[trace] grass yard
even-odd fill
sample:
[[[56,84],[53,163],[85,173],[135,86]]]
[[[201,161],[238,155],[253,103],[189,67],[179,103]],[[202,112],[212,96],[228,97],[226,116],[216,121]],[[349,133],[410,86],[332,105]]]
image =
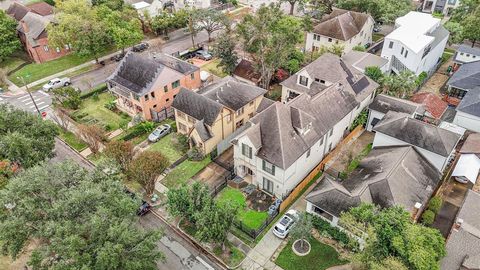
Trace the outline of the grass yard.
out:
[[[175,133],[171,133],[161,139],[157,142],[151,145],[149,149],[147,150],[153,151],[157,151],[161,153],[168,158],[171,164],[172,163],[176,161],[182,157],[183,153],[180,151],[178,149],[173,141],[174,137],[175,137]]]
[[[186,182],[197,173],[208,165],[211,161],[209,154],[208,156],[201,161],[192,161],[187,159],[172,170],[165,178],[161,180],[162,184],[169,188],[174,188]]]
[[[86,148],[87,148],[87,144],[73,133],[69,131],[65,132],[64,130],[61,130],[59,137],[69,145],[76,150],[80,152]]]
[[[220,59],[216,59],[201,67],[201,70],[203,70],[208,72],[214,75],[222,78],[227,76],[229,74],[227,74],[217,65],[220,63]]]
[[[372,41],[375,42],[379,41],[380,39],[384,38],[384,35],[377,33],[373,33],[372,36]]]
[[[122,127],[125,127],[131,119],[131,117],[125,114],[119,114],[108,109],[104,107],[105,104],[115,99],[115,97],[109,93],[104,93],[98,94],[98,100],[94,96],[84,99],[81,105],[79,110],[75,111],[72,116],[75,120],[84,123],[96,123],[104,127],[106,131],[112,131]]]
[[[322,243],[315,239],[311,239],[309,242],[311,245],[311,250],[309,254],[305,256],[297,256],[293,251],[291,247],[293,242],[291,241],[286,245],[280,253],[275,262],[279,266],[285,270],[294,270],[298,269],[307,270],[323,270],[333,266],[346,264],[348,262],[339,258],[338,252],[332,247],[328,245]]]
[[[246,226],[251,229],[255,230],[259,228],[264,223],[268,216],[268,212],[261,212],[250,209],[248,210],[245,196],[240,190],[233,188],[227,186],[219,193],[216,199],[219,203],[231,203],[239,207],[238,220],[242,222]]]

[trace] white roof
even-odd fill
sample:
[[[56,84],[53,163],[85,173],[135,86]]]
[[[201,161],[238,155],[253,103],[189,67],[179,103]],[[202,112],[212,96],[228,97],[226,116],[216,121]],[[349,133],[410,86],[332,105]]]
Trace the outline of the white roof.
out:
[[[452,176],[462,176],[466,177],[469,181],[475,184],[480,170],[480,159],[474,154],[462,154],[459,159],[452,174]]]
[[[443,129],[448,130],[455,133],[463,136],[466,131],[466,129],[452,123],[447,122],[443,121],[442,121],[439,126],[439,127]]]
[[[211,75],[209,72],[205,71],[200,71],[200,77],[202,81],[206,81]]]
[[[150,4],[146,2],[142,2],[144,1],[132,4],[133,8],[137,10],[140,9],[146,8],[146,7],[150,6]]]
[[[428,45],[433,42],[435,38],[432,36],[426,35],[433,28],[440,23],[440,19],[435,18],[430,14],[412,11],[404,16],[397,18],[395,22],[397,27],[393,32],[386,36],[386,38],[400,41],[402,43],[410,49],[416,53],[418,53]]]

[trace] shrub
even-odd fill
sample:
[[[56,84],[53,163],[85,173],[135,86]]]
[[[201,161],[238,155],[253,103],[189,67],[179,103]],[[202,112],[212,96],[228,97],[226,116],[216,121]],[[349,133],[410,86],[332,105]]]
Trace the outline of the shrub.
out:
[[[319,217],[311,214],[312,218],[312,222],[313,226],[320,234],[324,236],[328,236],[333,239],[337,241],[342,245],[346,247],[351,250],[357,250],[359,246],[358,242],[352,238],[346,233],[342,231],[338,228],[331,225],[326,221]]]
[[[155,128],[155,124],[152,122],[148,121],[140,123],[136,127],[135,125],[135,129],[138,129],[141,135],[142,134],[152,132]]]
[[[110,101],[104,104],[104,107],[107,108],[107,109],[112,111],[116,109],[116,102],[113,100]]]
[[[171,128],[172,133],[173,132],[177,132],[177,127],[176,122],[172,122],[174,123],[170,124]]]
[[[367,51],[366,50],[365,46],[360,45],[356,45],[358,46],[353,47],[353,50],[363,52]]]
[[[439,212],[443,202],[441,198],[438,196],[434,196],[430,201],[428,205],[428,210],[431,210],[433,213],[438,214],[438,212]]]
[[[205,156],[204,155],[197,147],[194,147],[188,151],[187,154],[189,159],[193,161],[199,161],[203,160]]]
[[[97,92],[92,95],[92,99],[95,101],[98,101],[99,99],[99,93]]]
[[[79,97],[82,99],[84,99],[92,96],[92,95],[101,93],[107,90],[107,88],[106,84],[103,84],[99,86],[93,89],[93,90],[83,94]]]
[[[434,212],[430,210],[427,210],[423,213],[422,218],[422,223],[425,225],[429,226],[433,224],[435,218],[435,214]]]

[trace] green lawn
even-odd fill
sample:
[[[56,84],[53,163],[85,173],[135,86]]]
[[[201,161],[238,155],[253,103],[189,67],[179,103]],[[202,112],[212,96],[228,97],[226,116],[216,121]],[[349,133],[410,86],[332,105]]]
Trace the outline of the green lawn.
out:
[[[377,33],[373,33],[372,36],[372,41],[375,42],[379,41],[380,39],[384,38],[384,35]]]
[[[244,194],[240,190],[232,188],[228,186],[222,190],[217,196],[216,200],[221,203],[225,203],[229,202],[239,207],[238,220],[242,222],[247,227],[255,230],[259,228],[264,223],[268,216],[268,212],[261,212],[250,209],[247,208],[246,199]]]
[[[86,148],[87,148],[87,144],[73,133],[69,131],[65,132],[64,130],[61,130],[59,137],[63,140],[69,145],[76,150],[80,152]]]
[[[147,150],[161,152],[163,155],[167,157],[171,164],[172,163],[176,161],[182,157],[182,153],[177,148],[173,141],[175,134],[171,133],[161,139],[157,142],[150,146],[151,147]]]
[[[172,170],[165,178],[161,180],[162,184],[169,188],[174,188],[186,182],[197,173],[208,165],[211,161],[209,154],[208,156],[201,161],[192,161],[187,159]]]
[[[309,254],[305,256],[298,256],[293,252],[291,247],[293,242],[291,241],[285,246],[277,258],[275,263],[279,266],[285,270],[294,270],[298,269],[307,270],[323,270],[333,266],[346,264],[348,262],[340,259],[338,254],[336,250],[332,247],[328,245],[324,244],[320,242],[315,239],[311,239],[309,242],[311,245],[311,250]]]
[[[215,247],[214,250],[213,250],[216,256],[221,258],[228,266],[233,267],[238,266],[239,263],[245,258],[245,254],[234,246],[229,242],[227,242],[226,247],[228,248],[229,252],[229,256],[227,256],[219,246]]]
[[[201,70],[203,70],[208,72],[214,75],[222,78],[227,76],[229,74],[227,74],[217,65],[220,63],[220,59],[216,59],[201,67]]]
[[[130,116],[123,114],[119,114],[108,109],[103,106],[109,101],[115,100],[115,97],[109,93],[105,93],[98,94],[98,99],[92,96],[83,100],[79,110],[75,111],[71,116],[76,120],[83,123],[98,124],[104,127],[106,131],[112,131],[125,126],[130,122],[131,118]]]

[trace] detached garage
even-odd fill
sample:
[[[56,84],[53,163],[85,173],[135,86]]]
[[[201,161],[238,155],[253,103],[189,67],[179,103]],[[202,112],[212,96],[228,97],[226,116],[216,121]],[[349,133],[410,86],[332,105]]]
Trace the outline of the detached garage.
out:
[[[455,168],[452,175],[456,180],[462,183],[466,183],[470,182],[475,184],[480,170],[480,158],[475,154],[462,154],[459,159]]]

